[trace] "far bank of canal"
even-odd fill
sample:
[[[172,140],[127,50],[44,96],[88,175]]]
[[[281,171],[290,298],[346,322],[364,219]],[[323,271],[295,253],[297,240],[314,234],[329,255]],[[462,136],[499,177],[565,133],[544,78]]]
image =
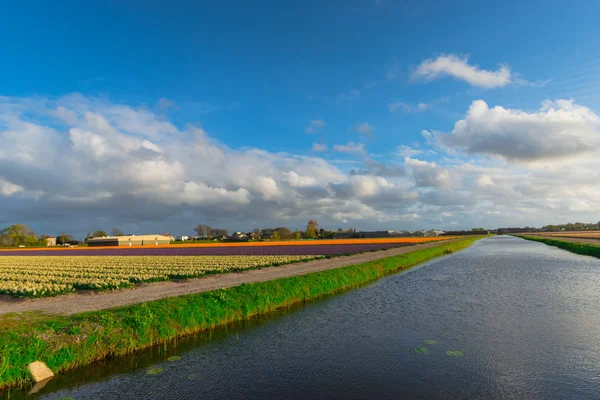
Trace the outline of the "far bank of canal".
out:
[[[104,361],[56,378],[37,394],[40,398],[109,399],[283,398],[290,399],[321,398],[540,398],[595,398],[600,389],[600,260],[567,252],[554,247],[513,237],[499,236],[478,241],[469,248],[453,255],[431,261],[406,273],[392,275],[365,287],[249,321],[242,325],[183,340],[176,346],[148,349],[130,356]],[[12,391],[12,398],[26,398],[26,392]]]

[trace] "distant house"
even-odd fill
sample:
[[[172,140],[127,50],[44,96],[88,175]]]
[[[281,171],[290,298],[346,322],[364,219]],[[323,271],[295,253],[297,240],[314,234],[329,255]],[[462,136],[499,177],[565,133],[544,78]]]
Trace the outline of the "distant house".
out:
[[[170,244],[171,240],[170,236],[156,235],[132,235],[128,236],[112,236],[92,238],[88,240],[88,246],[136,246],[140,245],[147,246],[155,246],[159,245]]]
[[[273,235],[275,231],[275,229],[267,228],[261,230],[260,238],[264,240],[265,239],[270,239]]]
[[[175,241],[186,241],[190,240],[190,237],[188,236],[177,236],[176,238],[175,236]]]
[[[248,239],[248,235],[246,233],[240,232],[235,232],[231,235],[231,239],[234,240],[246,240]]]
[[[57,238],[52,236],[47,236],[45,240],[46,240],[46,245],[49,246],[56,246],[57,244]]]

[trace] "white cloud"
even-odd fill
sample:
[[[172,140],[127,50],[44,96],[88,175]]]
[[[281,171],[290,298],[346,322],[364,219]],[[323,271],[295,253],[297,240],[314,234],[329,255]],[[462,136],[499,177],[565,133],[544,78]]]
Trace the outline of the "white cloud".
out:
[[[573,157],[600,149],[600,117],[590,109],[576,104],[571,100],[545,101],[539,111],[529,112],[517,109],[508,109],[498,106],[491,108],[482,100],[476,100],[471,104],[465,118],[456,122],[453,130],[447,134],[426,131],[424,135],[430,143],[438,144],[453,149],[462,149],[468,154],[480,154],[495,157],[501,157],[510,161],[532,162],[537,160]]]
[[[431,108],[431,104],[421,102],[415,105],[411,105],[400,101],[388,104],[388,110],[392,112],[401,110],[408,113],[416,113],[425,111]]]
[[[441,98],[434,99],[427,103],[423,102],[420,102],[415,105],[410,104],[399,101],[388,104],[388,110],[391,112],[401,111],[406,113],[410,113],[412,114],[426,111],[441,103],[449,101],[449,97],[443,97]]]
[[[8,181],[1,178],[0,179],[0,195],[5,196],[10,196],[23,190],[23,188]]]
[[[347,144],[343,145],[335,145],[333,146],[333,150],[338,152],[354,154],[366,154],[366,151],[363,143],[348,142]]]
[[[322,120],[311,120],[308,127],[307,127],[305,131],[310,134],[319,132],[320,130],[326,126],[326,122]]]
[[[401,145],[397,147],[397,154],[403,158],[408,157],[414,157],[414,156],[422,154],[424,152],[421,150],[412,148],[412,147],[404,145]]]
[[[449,76],[465,81],[474,86],[485,88],[492,88],[501,87],[511,83],[511,73],[510,69],[507,65],[503,65],[494,71],[482,70],[477,66],[468,64],[468,57],[461,58],[456,55],[451,54],[449,55],[441,55],[434,59],[427,59],[420,64],[412,74],[413,79],[422,79],[429,81],[442,77]]]
[[[339,93],[337,97],[338,100],[342,100],[349,101],[357,99],[360,95],[360,91],[359,90],[353,89],[346,93]]]
[[[328,147],[326,144],[314,143],[313,143],[312,147],[312,151],[315,152],[323,152],[327,151]]]
[[[418,186],[440,188],[447,188],[453,185],[452,179],[448,170],[448,169],[439,166],[434,162],[429,162],[407,157],[405,160],[405,165],[410,168],[415,181]]]
[[[157,103],[155,107],[159,110],[164,112],[171,108],[175,107],[175,103],[171,100],[168,99],[164,97],[161,97]]]
[[[72,95],[57,99],[33,98],[0,98],[0,227],[23,221],[40,233],[53,234],[63,231],[84,235],[88,230],[122,227],[134,233],[165,231],[189,233],[195,224],[202,223],[238,230],[284,225],[299,229],[311,218],[317,218],[323,227],[336,229],[343,221],[359,229],[469,228],[476,226],[531,225],[579,220],[594,221],[600,212],[600,147],[593,144],[597,134],[598,117],[594,112],[571,101],[546,102],[538,111],[529,112],[476,103],[451,133],[425,132],[429,143],[454,152],[450,157],[435,157],[430,148],[391,144],[389,153],[370,160],[363,143],[351,142],[334,146],[334,150],[357,155],[351,165],[314,156],[305,156],[254,148],[235,149],[218,142],[198,125],[189,124],[181,128],[144,108],[115,104],[105,99]],[[576,147],[560,150],[556,142],[587,143],[589,151]],[[395,164],[380,161],[405,156]],[[500,137],[511,145],[492,144]],[[428,155],[428,161],[418,159],[420,151]],[[151,124],[147,133],[140,127]]]
[[[357,123],[354,127],[350,128],[350,129],[366,136],[372,137],[373,133],[375,129],[372,125],[366,122],[362,123]]]

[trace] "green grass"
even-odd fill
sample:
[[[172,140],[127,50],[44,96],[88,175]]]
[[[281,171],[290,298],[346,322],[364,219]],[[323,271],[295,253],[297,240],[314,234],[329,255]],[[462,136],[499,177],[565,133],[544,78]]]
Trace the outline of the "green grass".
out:
[[[548,245],[558,247],[565,250],[578,254],[591,256],[600,258],[600,245],[589,244],[587,243],[563,241],[554,239],[549,239],[534,237],[514,235],[527,240],[539,242],[544,243]]]
[[[0,388],[22,385],[30,382],[26,365],[36,360],[44,361],[56,373],[87,364],[99,359],[127,354],[139,349],[166,342],[180,337],[273,311],[286,306],[357,287],[387,275],[410,267],[434,258],[466,248],[481,237],[467,238],[426,249],[356,265],[304,275],[251,284],[245,284],[233,288],[164,299],[146,303],[66,317],[28,318],[25,324],[14,326],[14,316],[4,328],[0,325]]]

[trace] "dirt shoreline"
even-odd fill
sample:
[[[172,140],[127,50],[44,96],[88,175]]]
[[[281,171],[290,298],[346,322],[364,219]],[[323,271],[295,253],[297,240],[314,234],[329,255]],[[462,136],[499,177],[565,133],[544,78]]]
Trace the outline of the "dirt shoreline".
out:
[[[403,254],[419,250],[444,245],[457,239],[448,240],[395,248],[391,249],[348,256],[344,256],[328,259],[321,259],[308,262],[241,272],[211,275],[205,277],[177,282],[170,281],[138,285],[135,289],[122,289],[111,292],[84,292],[62,295],[54,297],[30,299],[17,299],[4,295],[0,300],[0,315],[12,313],[35,312],[41,312],[45,314],[70,315],[106,309],[190,294],[237,286],[246,283],[253,283],[267,281],[280,278],[303,275],[357,264]]]

